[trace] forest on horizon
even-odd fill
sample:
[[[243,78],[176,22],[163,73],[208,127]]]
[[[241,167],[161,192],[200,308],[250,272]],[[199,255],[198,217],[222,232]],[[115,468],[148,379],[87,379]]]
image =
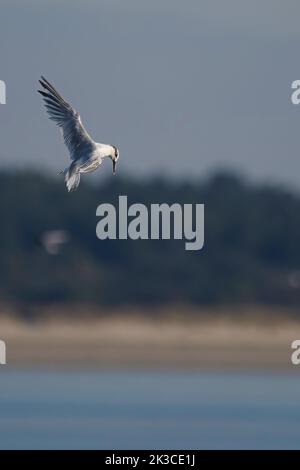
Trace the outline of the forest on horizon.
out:
[[[17,306],[58,303],[89,303],[101,306],[158,306],[172,304],[211,305],[258,304],[299,307],[300,303],[300,196],[279,187],[252,184],[233,174],[220,173],[199,182],[177,182],[156,178],[141,180],[118,176],[93,184],[83,181],[76,192],[68,194],[61,178],[30,172],[0,171],[0,213],[1,217],[0,244],[0,301]],[[205,245],[201,251],[185,251],[184,240],[100,240],[96,237],[96,207],[104,201],[118,206],[118,195],[127,195],[129,204],[137,202],[147,205],[151,203],[182,203],[205,204]]]

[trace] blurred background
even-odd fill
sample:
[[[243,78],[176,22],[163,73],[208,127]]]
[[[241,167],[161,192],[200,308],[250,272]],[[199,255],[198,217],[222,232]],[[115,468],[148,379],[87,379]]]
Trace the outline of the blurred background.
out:
[[[0,280],[0,339],[7,343],[7,365],[0,367],[0,448],[19,448],[161,448],[298,448],[300,435],[299,370],[291,362],[291,343],[300,336],[300,221],[298,137],[299,109],[291,104],[291,83],[300,77],[300,70],[297,62],[300,6],[298,2],[218,0],[209,1],[67,0],[2,0],[0,23],[1,79],[7,84],[7,105],[0,105]],[[96,236],[96,207],[103,202],[118,205],[118,195],[128,195],[128,203],[205,203],[205,247],[199,252],[184,251],[184,241],[99,241]],[[97,141],[111,142],[121,148],[116,177],[112,178],[109,162],[93,175],[86,175],[77,192],[68,195],[58,171],[66,166],[66,150],[57,129],[48,119],[36,89],[42,73],[79,112],[87,129]]]

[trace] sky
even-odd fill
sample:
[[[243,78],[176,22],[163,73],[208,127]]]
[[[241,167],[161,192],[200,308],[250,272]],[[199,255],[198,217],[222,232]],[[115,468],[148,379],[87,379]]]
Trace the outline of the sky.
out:
[[[273,0],[134,0],[0,0],[0,79],[7,83],[7,105],[0,105],[0,167],[28,167],[56,172],[67,165],[67,152],[55,124],[48,120],[40,97],[36,92],[39,75],[44,75],[80,113],[85,127],[96,141],[117,145],[120,150],[119,172],[136,176],[163,175],[186,179],[202,177],[217,170],[233,170],[259,182],[278,183],[299,190],[300,159],[299,154],[300,107],[291,104],[291,83],[300,78],[300,1]],[[111,164],[100,170],[108,176],[111,172]]]

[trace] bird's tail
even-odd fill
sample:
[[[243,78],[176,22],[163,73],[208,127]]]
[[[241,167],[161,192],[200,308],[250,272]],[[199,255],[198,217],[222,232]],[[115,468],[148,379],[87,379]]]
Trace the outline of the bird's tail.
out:
[[[67,188],[69,192],[76,190],[80,182],[80,174],[77,166],[75,162],[72,162],[69,168],[68,168],[63,172],[65,175],[65,180]]]

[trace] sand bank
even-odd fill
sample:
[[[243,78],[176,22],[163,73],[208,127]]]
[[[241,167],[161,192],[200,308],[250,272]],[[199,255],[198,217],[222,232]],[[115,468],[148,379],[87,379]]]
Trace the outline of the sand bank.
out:
[[[238,320],[225,312],[213,317],[208,311],[200,316],[194,313],[174,312],[164,312],[150,317],[134,312],[111,313],[97,319],[93,316],[67,318],[63,315],[46,315],[42,321],[27,322],[4,314],[0,317],[0,339],[6,341],[7,351],[7,367],[33,367],[104,368],[135,368],[217,370],[280,370],[300,373],[300,366],[296,367],[291,362],[291,344],[293,340],[300,339],[300,322],[282,315],[259,315],[243,314]]]

